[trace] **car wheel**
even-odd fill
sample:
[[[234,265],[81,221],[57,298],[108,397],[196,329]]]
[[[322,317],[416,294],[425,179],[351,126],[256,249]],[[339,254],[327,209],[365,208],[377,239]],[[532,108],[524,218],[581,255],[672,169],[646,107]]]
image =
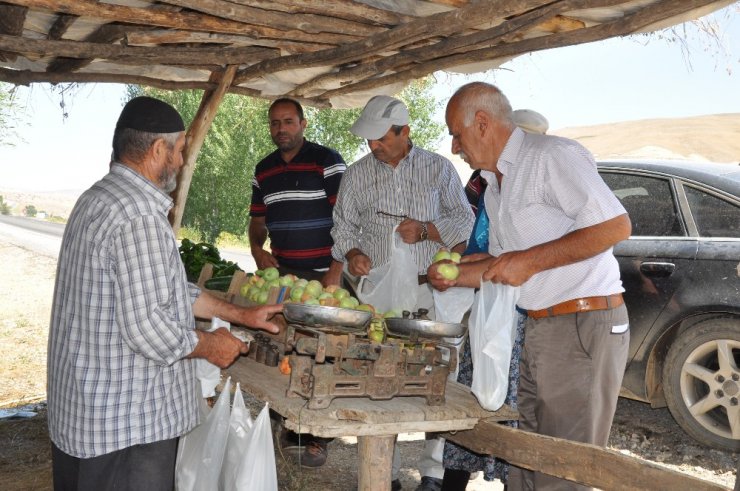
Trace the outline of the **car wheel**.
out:
[[[663,378],[664,393],[671,414],[684,431],[700,443],[714,448],[732,451],[740,451],[740,322],[736,319],[718,318],[700,323],[680,335],[671,346],[664,365]]]

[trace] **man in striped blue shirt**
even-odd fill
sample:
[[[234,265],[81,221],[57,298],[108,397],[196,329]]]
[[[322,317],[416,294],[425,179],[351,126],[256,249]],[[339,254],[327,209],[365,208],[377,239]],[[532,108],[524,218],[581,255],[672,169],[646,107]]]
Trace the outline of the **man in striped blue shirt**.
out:
[[[342,264],[332,260],[331,251],[333,241],[330,233],[333,225],[332,214],[340,183],[346,168],[345,162],[339,153],[332,149],[306,140],[303,135],[307,122],[301,105],[295,100],[284,98],[273,101],[268,113],[271,138],[278,148],[257,164],[252,184],[252,197],[250,209],[250,222],[248,231],[251,251],[258,268],[277,267],[282,274],[293,273],[302,278],[321,280],[324,285],[339,284]],[[263,248],[269,234],[271,253]]]
[[[188,283],[175,236],[166,216],[173,204],[169,194],[175,189],[185,143],[184,123],[171,105],[149,97],[137,97],[127,103],[118,120],[113,139],[113,160],[109,173],[84,193],[77,202],[66,226],[58,262],[48,349],[48,416],[55,490],[132,490],[171,491],[174,484],[175,459],[178,438],[198,424],[199,414],[194,358],[203,358],[224,369],[248,348],[224,328],[211,332],[195,331],[195,316],[208,319],[216,315],[225,320],[276,333],[279,327],[266,319],[282,309],[280,305],[247,309],[222,301]]]
[[[410,139],[409,116],[408,109],[402,101],[389,96],[376,96],[368,101],[360,116],[350,129],[354,134],[367,140],[371,152],[348,167],[342,182],[334,211],[334,226],[332,233],[335,243],[331,253],[337,261],[346,262],[349,273],[355,276],[366,276],[372,269],[390,261],[391,246],[390,237],[395,226],[404,243],[409,244],[418,274],[419,289],[417,306],[433,310],[433,298],[425,275],[435,253],[443,247],[462,253],[472,230],[474,217],[465,195],[462,183],[451,162],[442,156],[415,146]],[[444,473],[442,465],[443,439],[428,440],[419,465],[422,482],[419,490],[439,490]],[[400,489],[400,481],[393,479],[392,490]],[[397,470],[394,462],[394,478]]]

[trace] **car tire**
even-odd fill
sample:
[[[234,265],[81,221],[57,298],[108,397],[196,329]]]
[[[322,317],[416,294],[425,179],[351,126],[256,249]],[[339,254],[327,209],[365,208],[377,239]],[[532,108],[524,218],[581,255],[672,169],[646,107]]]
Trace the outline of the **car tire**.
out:
[[[673,417],[685,432],[700,443],[713,448],[730,451],[740,451],[740,321],[735,318],[716,318],[698,324],[680,335],[670,347],[663,369],[663,383],[666,402]]]

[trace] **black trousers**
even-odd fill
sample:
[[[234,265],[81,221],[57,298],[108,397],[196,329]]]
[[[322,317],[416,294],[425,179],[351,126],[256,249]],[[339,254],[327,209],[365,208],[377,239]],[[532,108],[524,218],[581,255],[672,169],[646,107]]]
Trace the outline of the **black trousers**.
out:
[[[83,459],[70,456],[59,449],[52,442],[52,466],[54,491],[172,491],[174,487],[174,477],[178,438],[138,445],[96,457]]]

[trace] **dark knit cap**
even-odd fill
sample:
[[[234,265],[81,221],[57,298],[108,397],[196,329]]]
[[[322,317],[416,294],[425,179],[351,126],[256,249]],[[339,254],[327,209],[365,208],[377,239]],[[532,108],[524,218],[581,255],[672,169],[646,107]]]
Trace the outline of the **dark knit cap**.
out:
[[[124,107],[120,115],[116,125],[117,130],[125,128],[151,133],[175,133],[185,131],[184,122],[176,109],[169,104],[160,100],[146,96],[141,96],[130,100]]]

